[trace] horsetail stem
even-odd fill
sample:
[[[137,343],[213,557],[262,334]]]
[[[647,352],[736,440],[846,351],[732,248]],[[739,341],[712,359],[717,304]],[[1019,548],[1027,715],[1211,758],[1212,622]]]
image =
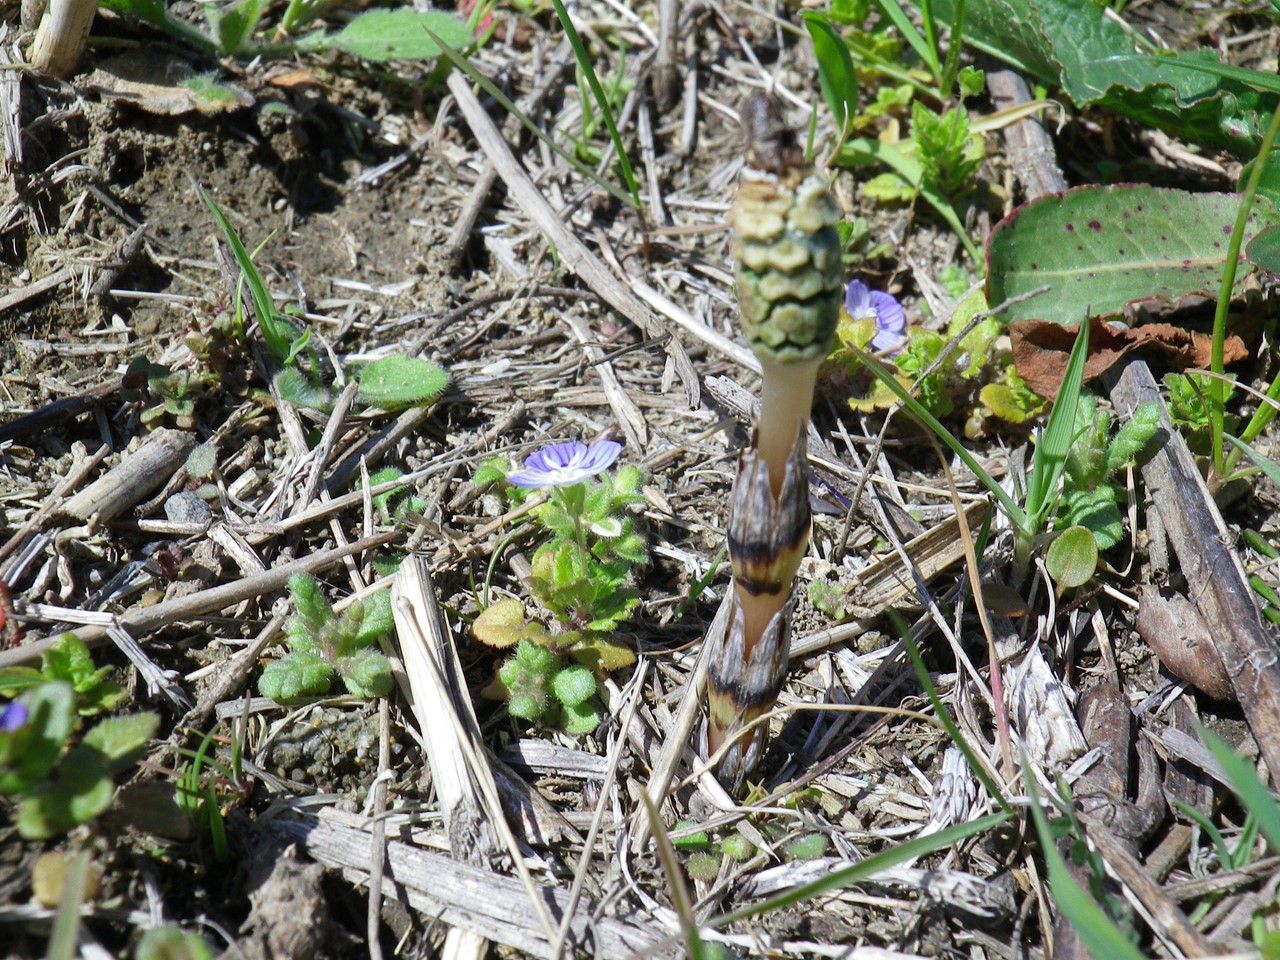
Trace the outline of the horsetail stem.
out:
[[[729,546],[735,581],[734,609],[719,657],[709,672],[708,748],[714,751],[774,704],[784,681],[789,644],[791,584],[808,545],[810,522],[806,458],[807,425],[819,367],[832,345],[842,299],[841,251],[835,226],[841,215],[824,178],[813,171],[773,99],[756,94],[746,104],[747,161],[731,217],[734,230],[732,250],[743,331],[762,366],[762,398],[754,446],[741,454],[730,513]],[[751,731],[727,749],[717,774],[734,791],[762,754],[763,731]]]

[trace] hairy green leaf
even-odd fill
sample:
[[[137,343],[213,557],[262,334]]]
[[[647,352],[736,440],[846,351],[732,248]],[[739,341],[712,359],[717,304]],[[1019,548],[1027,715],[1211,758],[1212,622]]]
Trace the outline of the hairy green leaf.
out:
[[[339,49],[354,56],[373,61],[396,59],[433,59],[440,55],[441,49],[428,32],[433,33],[455,48],[466,48],[474,39],[465,23],[444,12],[418,12],[406,7],[394,10],[382,9],[370,10],[356,16],[340,31],[334,34],[311,33],[300,42],[300,47],[312,49]]]
[[[552,688],[555,696],[563,704],[570,707],[580,705],[593,696],[596,690],[596,683],[592,672],[584,667],[575,665],[564,668],[557,673],[552,682]]]
[[[424,359],[395,355],[369,362],[359,373],[359,397],[363,402],[387,410],[396,411],[429,403],[436,399],[448,384],[448,375],[440,366]]]

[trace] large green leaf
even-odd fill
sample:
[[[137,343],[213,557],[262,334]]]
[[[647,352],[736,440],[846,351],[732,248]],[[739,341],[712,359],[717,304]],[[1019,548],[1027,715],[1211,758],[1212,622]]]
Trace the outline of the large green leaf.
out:
[[[475,40],[465,23],[444,12],[416,12],[409,8],[392,10],[374,9],[354,17],[339,33],[327,35],[312,34],[305,39],[305,46],[315,48],[336,48],[363,59],[375,61],[394,59],[431,59],[440,56],[441,48],[428,34],[429,30],[455,48],[466,48]]]
[[[1255,155],[1264,123],[1276,104],[1275,94],[1259,93],[1244,75],[1220,76],[1211,71],[1221,65],[1213,51],[1201,50],[1158,57],[1140,56],[1131,31],[1105,12],[1102,5],[1081,0],[967,0],[965,25],[966,41],[1022,69],[1044,83],[1059,85],[1080,106],[1097,105],[1194,141],[1223,147],[1244,158]],[[955,0],[935,0],[932,7],[935,17],[951,18]],[[1274,79],[1259,73],[1259,86]]]
[[[987,298],[993,305],[1048,284],[1050,293],[1012,305],[1003,315],[1008,321],[1044,319],[1072,326],[1087,317],[1112,317],[1132,302],[1157,298],[1173,301],[1190,294],[1216,295],[1240,198],[1233,193],[1194,193],[1139,184],[1107,187],[1090,186],[1040,198],[1014,211],[995,227],[987,244]],[[1268,227],[1280,224],[1280,216],[1269,204],[1256,204],[1246,224],[1246,240]],[[1245,270],[1241,270],[1236,283],[1243,283]]]

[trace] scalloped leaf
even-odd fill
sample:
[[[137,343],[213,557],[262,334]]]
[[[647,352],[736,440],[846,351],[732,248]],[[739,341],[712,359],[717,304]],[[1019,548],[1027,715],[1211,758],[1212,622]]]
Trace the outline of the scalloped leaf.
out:
[[[1076,325],[1085,317],[1113,317],[1129,304],[1150,299],[1175,300],[1193,294],[1216,296],[1240,199],[1238,193],[1194,193],[1145,185],[1086,186],[1037,199],[1015,210],[995,227],[987,245],[987,299],[993,305],[1048,284],[1050,292],[1012,305],[1001,315],[1006,322],[1037,319],[1068,325]],[[1266,204],[1255,204],[1246,224],[1246,237],[1257,236],[1264,228],[1280,225],[1280,214]],[[1249,270],[1239,270],[1237,288]]]
[[[513,598],[504,598],[491,604],[477,616],[472,625],[472,637],[487,646],[500,649],[516,645],[523,635],[527,624],[525,608],[521,602]]]

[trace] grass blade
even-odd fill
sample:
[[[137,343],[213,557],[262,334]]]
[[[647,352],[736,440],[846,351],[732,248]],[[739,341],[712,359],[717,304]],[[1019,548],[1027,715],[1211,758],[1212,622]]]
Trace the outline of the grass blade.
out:
[[[940,76],[940,67],[937,57],[936,51],[926,39],[915,27],[907,13],[896,0],[875,0],[875,4],[880,10],[894,25],[900,34],[929,68],[936,83]]]
[[[64,876],[57,911],[55,915],[46,952],[47,960],[71,960],[78,956],[77,944],[80,925],[80,912],[85,896],[90,858],[88,849],[81,849],[71,858]]]
[[[1280,486],[1280,467],[1274,461],[1259,453],[1250,446],[1234,436],[1223,433],[1224,438],[1240,452],[1252,460],[1263,473],[1276,484]]]
[[[593,68],[588,52],[577,31],[562,0],[552,0],[554,8],[600,110],[608,130],[634,205],[637,209],[641,208],[638,185],[606,95]]]
[[[651,798],[646,791],[643,795],[646,812],[657,849],[657,855],[667,879],[673,905],[679,918],[689,957],[693,960],[703,960],[705,953],[694,914],[692,903],[674,848]]]
[[[1258,827],[1267,839],[1273,851],[1280,851],[1280,805],[1259,778],[1255,768],[1241,757],[1216,735],[1207,729],[1201,729],[1202,739],[1222,768],[1234,791],[1248,811],[1255,817]]]
[[[201,188],[199,192],[202,199],[213,215],[225,241],[231,249],[251,294],[258,323],[268,347],[273,355],[282,366],[288,366],[306,342],[296,343],[289,327],[278,320],[274,302],[249,253],[223,213],[206,191]]]
[[[1038,529],[1051,505],[1074,438],[1077,408],[1088,351],[1089,324],[1087,320],[1082,322],[1065,370],[1063,380],[1043,433],[1036,447],[1031,473],[1027,483],[1026,512],[1034,528]]]
[[[976,459],[898,380],[880,361],[865,351],[853,345],[847,346],[876,378],[894,393],[912,415],[928,428],[960,458],[999,503],[1016,527],[1020,530],[1026,529],[1029,523],[1027,515],[992,476],[983,469]]]
[[[1053,900],[1094,957],[1104,957],[1108,960],[1145,960],[1142,954],[1126,937],[1092,898],[1076,882],[1057,847],[1057,843],[1044,811],[1040,805],[1033,774],[1024,756],[1023,771],[1030,801],[1030,808],[1045,858],[1050,890]]]
[[[950,96],[951,89],[954,84],[960,68],[960,58],[964,41],[964,27],[966,8],[966,0],[956,0],[952,23],[950,24],[948,48],[942,71],[940,82],[940,91],[944,97]]]
[[[910,840],[829,875],[773,897],[759,903],[747,906],[713,919],[706,925],[718,928],[760,914],[782,909],[832,890],[850,886],[900,863],[934,853],[997,826],[1010,818],[1010,813],[1001,812],[983,817],[971,822],[952,826],[932,834]]]
[[[940,698],[930,678],[918,648],[909,630],[895,610],[888,611],[911,658],[922,686],[934,708],[936,715],[957,747],[961,750],[970,769],[989,794],[1006,813],[1013,814],[1013,808],[965,739]]]

